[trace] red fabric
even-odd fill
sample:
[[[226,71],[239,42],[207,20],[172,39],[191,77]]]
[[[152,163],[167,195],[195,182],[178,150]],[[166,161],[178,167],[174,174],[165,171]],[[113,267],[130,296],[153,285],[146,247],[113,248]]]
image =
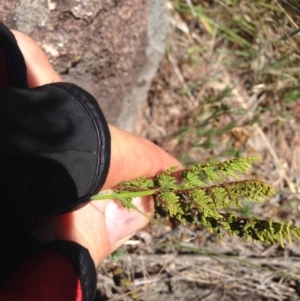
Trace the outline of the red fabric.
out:
[[[55,301],[82,301],[82,293],[80,281],[74,266],[66,257],[58,252],[50,250],[43,250],[24,262],[0,288],[0,300],[3,301]]]

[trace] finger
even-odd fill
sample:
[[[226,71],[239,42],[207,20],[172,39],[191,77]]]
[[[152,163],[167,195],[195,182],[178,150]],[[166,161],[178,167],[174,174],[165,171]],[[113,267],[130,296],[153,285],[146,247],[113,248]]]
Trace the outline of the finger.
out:
[[[182,167],[180,162],[153,143],[146,139],[134,135],[116,128],[110,125],[111,141],[111,163],[109,173],[105,184],[103,188],[104,189],[110,188],[116,185],[122,181],[133,179],[141,176],[152,177],[172,166]]]
[[[20,32],[16,31],[12,31],[15,37],[26,62],[27,70],[27,76],[29,88],[31,88],[43,85],[50,83],[62,81],[60,77],[56,72],[48,60],[45,54],[41,48],[40,48],[36,42],[26,35]]]

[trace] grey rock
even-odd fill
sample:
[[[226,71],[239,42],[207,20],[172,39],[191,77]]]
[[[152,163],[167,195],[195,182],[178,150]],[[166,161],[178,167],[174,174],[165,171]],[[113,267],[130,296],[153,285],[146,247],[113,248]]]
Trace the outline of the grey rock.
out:
[[[41,27],[45,27],[49,20],[49,11],[47,7],[47,2],[38,0],[20,0],[20,2],[17,6],[15,10],[15,19],[17,28],[24,33],[28,35],[32,33],[35,28]]]
[[[109,122],[129,131],[137,133],[138,112],[146,98],[151,81],[155,73],[164,50],[164,43],[168,30],[168,13],[165,0],[25,0],[0,0],[0,15],[1,21],[11,28],[24,32],[36,40],[46,53],[49,59],[65,81],[76,83],[87,90],[97,99]]]
[[[137,115],[137,108],[141,107],[144,101],[146,100],[148,91],[152,80],[155,74],[164,51],[165,40],[168,34],[169,26],[169,16],[166,1],[162,0],[152,0],[150,3],[147,29],[148,43],[146,47],[146,59],[137,81],[129,93],[124,99],[124,104],[116,122],[116,125],[129,131],[135,131],[138,135],[139,130],[134,127],[139,122],[135,119],[140,115]]]

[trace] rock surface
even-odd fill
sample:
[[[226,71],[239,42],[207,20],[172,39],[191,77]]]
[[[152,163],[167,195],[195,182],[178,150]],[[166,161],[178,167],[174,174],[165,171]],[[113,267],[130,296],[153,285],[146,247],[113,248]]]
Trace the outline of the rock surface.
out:
[[[138,132],[135,128],[138,110],[146,99],[149,86],[154,75],[164,49],[164,43],[168,30],[168,14],[165,0],[55,0],[0,0],[0,20],[9,27],[23,32],[35,39],[44,50],[55,68],[65,81],[76,83],[94,95],[100,104],[109,122],[129,131]]]

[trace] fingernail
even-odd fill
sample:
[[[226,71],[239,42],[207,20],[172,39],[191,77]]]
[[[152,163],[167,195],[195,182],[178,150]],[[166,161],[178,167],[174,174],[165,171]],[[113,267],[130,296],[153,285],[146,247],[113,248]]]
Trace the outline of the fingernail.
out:
[[[145,218],[142,214],[132,209],[128,211],[116,201],[110,201],[106,207],[105,212],[106,220],[106,224],[111,244],[115,243],[127,236],[132,235],[140,229],[142,223],[142,219]],[[141,198],[137,198],[134,202],[137,207],[139,207],[139,203],[141,202]]]

